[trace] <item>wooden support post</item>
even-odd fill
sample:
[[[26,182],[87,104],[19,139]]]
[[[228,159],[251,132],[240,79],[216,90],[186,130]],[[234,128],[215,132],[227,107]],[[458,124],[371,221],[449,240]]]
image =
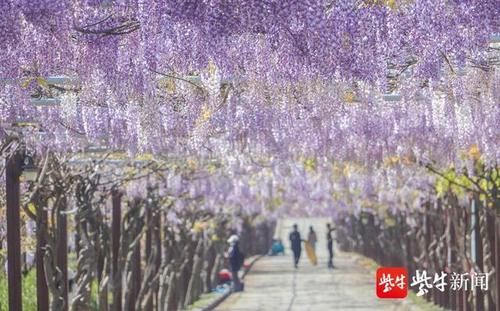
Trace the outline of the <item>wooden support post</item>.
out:
[[[155,220],[155,224],[154,233],[157,252],[156,261],[156,269],[157,273],[159,271],[161,267],[162,255],[162,249],[161,228],[162,224],[161,219],[161,215],[158,211],[158,215],[156,215]],[[156,309],[154,310],[158,310],[160,306],[159,303],[159,282],[157,282],[154,292],[155,299],[154,299]]]
[[[469,291],[464,289],[462,289],[463,291],[464,306],[464,310],[467,311],[472,310],[471,308],[468,299],[469,301]]]
[[[146,230],[145,253],[145,260],[146,264],[149,264],[149,259],[152,254],[152,241],[153,237],[154,223],[152,219],[151,206],[148,204],[146,204],[146,222],[148,226]],[[149,296],[148,300],[146,303],[146,310],[152,310],[153,306],[153,297]]]
[[[65,213],[66,209],[66,198],[61,198],[60,205],[58,208],[57,217],[57,228],[56,251],[56,261],[58,269],[62,272],[63,286],[63,297],[61,297],[64,301],[64,311],[69,310],[68,285],[68,268],[67,264],[68,256],[67,222],[67,217]]]
[[[483,259],[484,263],[483,266],[490,271],[495,268],[495,211],[487,205],[487,201],[484,205],[485,225],[483,239],[489,245],[489,249],[487,248],[485,243],[483,243]],[[485,293],[485,309],[496,310],[495,299],[495,292],[493,284],[495,281],[494,277],[495,273],[488,278],[489,289]]]
[[[7,239],[8,281],[9,310],[14,311],[22,311],[22,292],[21,261],[20,221],[20,183],[19,179],[21,174],[21,163],[22,159],[20,154],[16,154],[7,160],[5,173],[6,179],[6,204],[7,210],[6,214],[7,222]]]
[[[152,219],[151,210],[149,206],[146,206],[147,209],[146,214],[146,222],[148,226],[146,230],[145,252],[145,256],[146,260],[147,261],[151,254],[152,248],[152,231],[153,231],[151,226],[153,222],[152,223]]]
[[[45,248],[47,244],[47,239],[48,217],[46,207],[42,206],[37,206],[36,213],[37,218],[36,231],[37,229],[36,235],[37,239],[36,240],[37,245],[36,248],[36,257],[35,255],[36,263],[37,287],[37,311],[44,311],[49,310],[49,295],[45,272],[44,261]]]
[[[134,253],[132,257],[132,271],[131,284],[129,289],[131,293],[131,297],[130,301],[129,310],[135,310],[135,306],[139,293],[141,285],[141,244],[139,240],[135,248]]]
[[[472,217],[474,217],[475,228],[473,228],[474,235],[470,238],[474,240],[475,251],[474,249],[475,256],[474,257],[475,263],[479,269],[482,274],[484,272],[483,257],[483,246],[481,232],[480,228],[481,224],[480,219],[480,214],[484,212],[484,207],[483,207],[478,195],[476,195],[473,197],[475,209]],[[485,310],[484,297],[484,292],[479,288],[475,288],[475,309],[480,310]]]
[[[446,259],[443,267],[446,272],[446,268],[450,269],[448,272],[447,283],[450,284],[450,278],[449,271],[451,271],[451,244],[450,230],[451,225],[449,209],[444,207],[441,213],[444,213],[445,235],[445,243]],[[444,308],[448,310],[451,304],[450,297],[450,288],[446,286],[444,294]]]
[[[426,203],[424,213],[424,220],[423,224],[424,228],[424,250],[423,250],[425,254],[424,261],[424,269],[428,270],[431,266],[431,260],[429,255],[428,248],[431,242],[431,238],[430,229],[431,231],[429,216],[429,208],[428,203]],[[425,297],[427,301],[431,301],[431,295],[426,295]]]
[[[495,258],[495,266],[496,286],[496,311],[500,311],[500,204],[498,199],[495,199],[495,209],[496,213],[495,222]]]
[[[118,265],[119,257],[120,246],[121,232],[121,200],[122,194],[116,190],[112,192],[112,230],[112,273],[114,280],[117,274],[121,273],[120,269]],[[113,310],[116,311],[122,310],[121,288],[121,284],[115,284],[113,296]]]
[[[458,298],[458,310],[461,311],[466,311],[468,310],[467,305],[467,293],[465,289],[463,288],[458,291],[457,300]]]
[[[130,294],[129,305],[123,307],[128,309],[126,310],[135,310],[135,305],[139,296],[140,289],[142,280],[141,277],[141,239],[138,239],[136,245],[132,255],[131,266],[131,281],[128,290]],[[134,200],[133,204],[136,206],[141,202],[138,200]],[[136,235],[140,234],[140,231],[134,231],[134,240]]]

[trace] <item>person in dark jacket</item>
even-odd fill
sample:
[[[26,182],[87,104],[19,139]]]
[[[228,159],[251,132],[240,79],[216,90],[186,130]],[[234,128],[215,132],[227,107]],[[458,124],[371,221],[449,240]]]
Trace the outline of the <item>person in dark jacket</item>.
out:
[[[239,239],[237,235],[233,235],[227,240],[230,245],[228,252],[229,263],[232,275],[232,278],[235,292],[242,291],[242,284],[239,277],[239,271],[243,265],[244,257],[243,253],[239,250]]]
[[[302,241],[301,236],[298,230],[297,224],[293,224],[293,230],[290,234],[289,237],[291,244],[292,251],[294,255],[294,267],[298,269],[298,264],[300,259],[301,253],[301,245]]]

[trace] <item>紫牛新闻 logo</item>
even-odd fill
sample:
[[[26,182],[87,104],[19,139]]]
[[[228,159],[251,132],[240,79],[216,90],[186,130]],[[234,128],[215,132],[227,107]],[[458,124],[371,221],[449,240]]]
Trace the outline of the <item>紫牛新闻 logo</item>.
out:
[[[399,299],[406,298],[408,290],[408,272],[406,268],[400,267],[381,267],[377,269],[376,276],[376,292],[378,298],[389,299]]]

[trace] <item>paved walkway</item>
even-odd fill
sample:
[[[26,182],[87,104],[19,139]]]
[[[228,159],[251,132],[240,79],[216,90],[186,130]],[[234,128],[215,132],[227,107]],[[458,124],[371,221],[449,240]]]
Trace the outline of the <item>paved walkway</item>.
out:
[[[288,246],[288,233],[295,222],[299,223],[299,230],[305,239],[307,238],[308,226],[313,224],[318,236],[318,244],[317,244],[319,263],[317,267],[311,266],[304,252],[297,270],[293,268],[292,258],[290,250],[285,256],[264,257],[255,264],[245,280],[245,292],[233,294],[216,309],[220,311],[277,311],[286,310],[290,311],[365,310],[420,310],[407,299],[400,301],[384,301],[376,298],[374,283],[374,273],[360,265],[356,262],[357,255],[336,251],[334,261],[337,269],[331,270],[327,269],[327,258],[325,228],[326,221],[322,219],[287,219],[278,224],[276,235],[282,238],[283,242]]]

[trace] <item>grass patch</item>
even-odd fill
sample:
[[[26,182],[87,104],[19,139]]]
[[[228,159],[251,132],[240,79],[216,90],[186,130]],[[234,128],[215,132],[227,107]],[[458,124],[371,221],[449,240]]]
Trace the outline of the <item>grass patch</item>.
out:
[[[22,298],[23,310],[32,311],[37,310],[36,277],[36,269],[31,269],[26,276],[23,277],[22,292]],[[9,311],[8,300],[8,283],[7,276],[4,272],[0,272],[0,311]],[[98,297],[98,285],[96,281],[93,281],[91,285],[91,295],[90,310],[98,310],[98,305],[97,301]],[[110,297],[113,295],[109,292]]]
[[[37,309],[36,284],[36,272],[33,268],[27,275],[23,277],[22,282],[22,300],[23,310],[31,311]],[[0,272],[0,311],[9,311],[8,302],[8,283],[7,276],[4,272]]]
[[[215,292],[209,292],[211,293],[206,293],[201,295],[200,298],[191,305],[187,306],[186,310],[191,311],[202,309],[208,306],[212,303],[218,298],[222,296],[223,294]]]

